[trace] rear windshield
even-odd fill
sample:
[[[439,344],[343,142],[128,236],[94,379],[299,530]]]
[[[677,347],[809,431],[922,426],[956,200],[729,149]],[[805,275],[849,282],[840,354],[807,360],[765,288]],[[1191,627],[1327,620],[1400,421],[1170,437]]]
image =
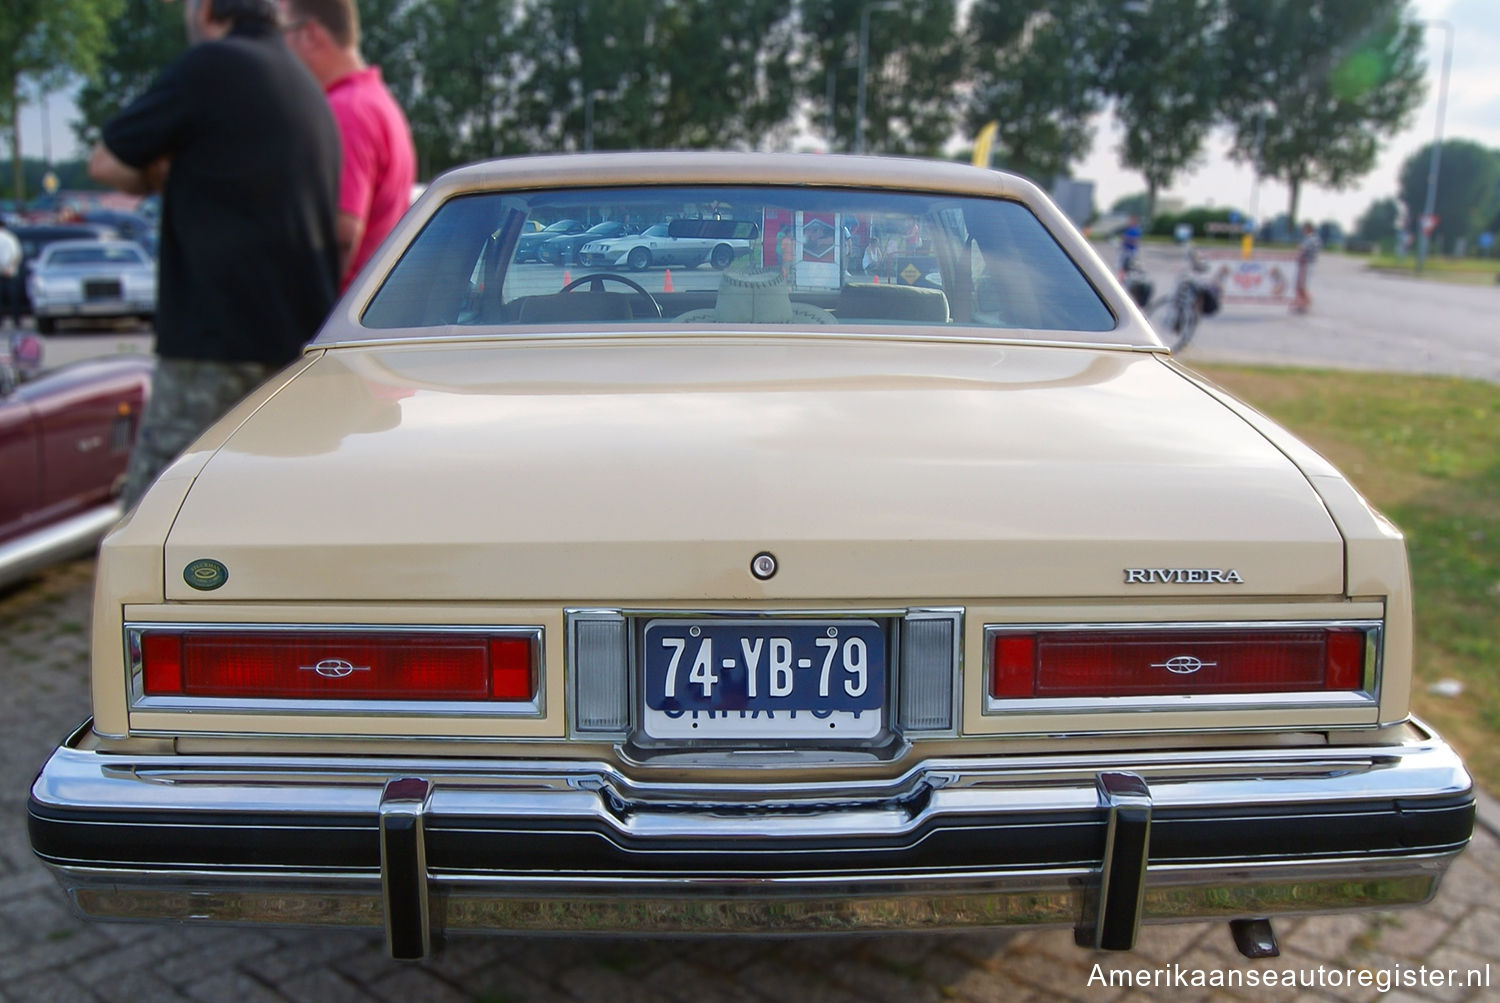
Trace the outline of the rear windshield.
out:
[[[910,325],[1050,332],[1113,331],[1116,319],[1070,257],[1025,205],[1003,199],[838,188],[736,187],[578,189],[477,194],[453,198],[441,206],[400,259],[362,314],[364,327],[378,329],[466,326],[693,325]],[[585,233],[557,250],[520,238],[565,221],[591,228],[614,222],[609,237]]]
[[[43,259],[43,264],[55,266],[109,264],[145,264],[144,254],[133,247],[100,245],[85,247],[52,247],[46,253]]]

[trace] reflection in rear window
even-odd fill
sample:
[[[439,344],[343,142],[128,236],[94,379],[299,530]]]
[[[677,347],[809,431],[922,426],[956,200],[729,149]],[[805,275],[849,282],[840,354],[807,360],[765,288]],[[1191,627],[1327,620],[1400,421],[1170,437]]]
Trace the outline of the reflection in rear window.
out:
[[[377,329],[470,326],[687,325],[897,325],[1051,332],[1113,331],[1116,319],[1065,251],[1024,204],[1000,199],[853,189],[801,187],[696,186],[538,191],[466,195],[443,203],[399,261],[362,315],[364,327]],[[533,222],[566,220],[594,229],[604,222],[620,224],[583,237],[570,256],[547,262],[516,253],[521,235],[534,232]]]

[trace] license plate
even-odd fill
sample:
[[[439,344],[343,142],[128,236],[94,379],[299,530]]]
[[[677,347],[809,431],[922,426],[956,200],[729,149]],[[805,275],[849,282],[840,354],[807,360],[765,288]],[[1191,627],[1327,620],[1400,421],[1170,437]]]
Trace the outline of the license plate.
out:
[[[829,739],[866,739],[881,733],[886,696],[887,664],[885,634],[879,623],[866,619],[814,620],[710,620],[663,619],[650,621],[643,632],[644,699],[644,733],[656,739],[810,738]]]
[[[85,298],[89,300],[118,299],[122,296],[122,285],[119,281],[107,280],[84,281],[83,288]]]

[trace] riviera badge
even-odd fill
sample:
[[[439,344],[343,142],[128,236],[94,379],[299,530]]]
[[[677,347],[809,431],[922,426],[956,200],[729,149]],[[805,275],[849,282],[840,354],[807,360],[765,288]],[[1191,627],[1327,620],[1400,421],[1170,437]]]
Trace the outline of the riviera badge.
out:
[[[1124,584],[1243,584],[1244,580],[1236,569],[1164,568],[1126,568],[1124,572]]]
[[[183,574],[185,582],[192,588],[203,591],[211,591],[221,587],[228,581],[228,568],[219,561],[208,559],[198,559],[187,565]]]

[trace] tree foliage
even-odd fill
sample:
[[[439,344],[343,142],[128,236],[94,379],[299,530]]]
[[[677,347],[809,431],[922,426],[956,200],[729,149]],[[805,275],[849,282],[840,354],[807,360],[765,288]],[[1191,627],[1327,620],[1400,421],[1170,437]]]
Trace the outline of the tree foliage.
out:
[[[1234,67],[1234,84],[1226,90],[1223,109],[1233,132],[1233,157],[1250,163],[1259,158],[1264,173],[1284,181],[1289,187],[1289,216],[1295,221],[1302,185],[1311,182],[1337,189],[1348,185],[1373,167],[1381,139],[1403,128],[1424,95],[1421,27],[1409,19],[1405,0],[1225,0],[1224,49],[1228,65]]]
[[[732,6],[708,0],[627,0],[580,4],[573,0],[539,0],[530,7],[525,34],[531,41],[524,91],[523,118],[530,129],[529,143],[533,149],[583,149],[591,135],[594,149],[748,147],[790,118],[795,94],[789,63],[793,41],[790,0],[745,0]]]
[[[1449,246],[1461,239],[1470,241],[1489,227],[1500,207],[1500,154],[1475,142],[1454,139],[1442,143],[1434,212],[1440,218],[1432,236],[1435,247]],[[1405,204],[1414,226],[1425,209],[1433,145],[1429,143],[1407,158],[1399,174],[1399,197]]]
[[[996,162],[1002,166],[1047,182],[1087,154],[1092,140],[1089,118],[1103,107],[1106,97],[1104,84],[1113,55],[1112,31],[1115,0],[1037,0],[1028,6],[1001,0],[980,0],[971,10],[967,34],[972,92],[966,123],[972,133],[990,121],[998,122]]]
[[[1194,165],[1217,115],[1222,75],[1221,41],[1216,34],[1218,0],[1139,0],[1133,9],[1121,8],[1123,28],[1108,77],[1109,91],[1115,98],[1115,114],[1125,133],[1119,150],[1122,163],[1141,172],[1148,187],[1143,216],[1149,220],[1154,215],[1157,197],[1181,172]]]
[[[187,40],[180,5],[165,4],[157,0],[121,0],[119,15],[109,23],[107,44],[94,70],[85,80],[78,101],[82,116],[76,130],[81,141],[90,146],[98,137],[99,128],[130,101],[143,92],[164,66],[181,52]]]
[[[871,153],[935,155],[994,120],[996,164],[1049,182],[1088,154],[1095,114],[1110,107],[1122,126],[1121,159],[1145,178],[1147,207],[1195,162],[1211,127],[1227,122],[1233,132],[1235,157],[1252,161],[1260,150],[1267,174],[1289,183],[1293,213],[1302,184],[1345,185],[1370,168],[1380,139],[1404,123],[1422,94],[1421,37],[1405,0],[815,0],[360,0],[365,57],[380,68],[411,121],[422,177],[465,161],[505,155],[582,149],[785,148],[800,134],[822,135],[832,150],[855,145],[861,16],[868,17],[865,147]],[[122,9],[108,33],[108,53],[82,94],[86,138],[178,51],[182,41],[176,9],[157,0],[6,0],[26,11]]]
[[[1397,233],[1400,210],[1396,198],[1385,198],[1373,202],[1360,217],[1355,226],[1355,235],[1359,240],[1380,243],[1394,239]]]
[[[913,155],[937,155],[951,137],[959,119],[953,93],[965,70],[962,41],[956,33],[957,7],[955,0],[911,0],[895,6],[863,0],[801,0],[800,85],[815,129],[823,134],[831,149],[853,150],[856,131],[861,10],[869,6],[864,139],[866,151]]]
[[[25,196],[19,115],[24,90],[29,87],[39,92],[55,88],[72,73],[89,74],[108,44],[108,24],[118,11],[121,0],[6,0],[6,15],[0,18],[0,125],[10,128],[14,195],[19,203]]]

